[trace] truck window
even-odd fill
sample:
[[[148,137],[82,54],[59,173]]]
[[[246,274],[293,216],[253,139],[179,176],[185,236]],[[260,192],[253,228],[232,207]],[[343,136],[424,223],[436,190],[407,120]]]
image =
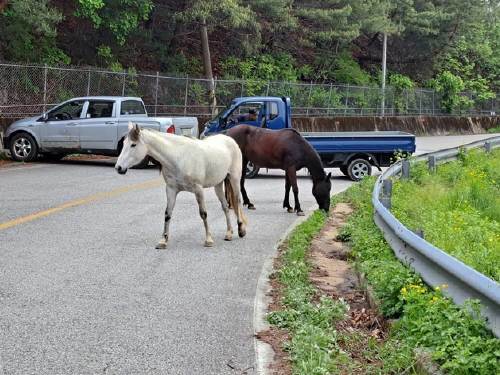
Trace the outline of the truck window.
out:
[[[279,113],[278,106],[276,102],[269,102],[269,120],[272,120],[278,117]]]
[[[84,101],[71,101],[60,106],[48,112],[48,120],[53,121],[59,121],[70,120],[80,118],[84,103]]]
[[[127,100],[121,102],[121,108],[120,115],[146,115],[146,112],[144,106],[140,101],[134,100]]]
[[[99,118],[112,117],[112,113],[114,102],[112,101],[94,101],[90,100],[87,112],[87,118]]]

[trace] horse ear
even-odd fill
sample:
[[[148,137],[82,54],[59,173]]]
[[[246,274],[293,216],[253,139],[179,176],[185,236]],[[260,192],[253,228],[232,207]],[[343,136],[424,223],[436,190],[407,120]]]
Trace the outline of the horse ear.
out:
[[[133,129],[134,125],[130,120],[128,123],[128,130],[131,131]]]
[[[132,124],[132,127],[129,134],[132,141],[138,141],[139,139],[140,131],[140,127],[136,124]],[[130,126],[131,122],[129,125]]]
[[[325,179],[327,181],[331,179],[332,172],[331,174],[331,172],[329,173],[328,174]]]

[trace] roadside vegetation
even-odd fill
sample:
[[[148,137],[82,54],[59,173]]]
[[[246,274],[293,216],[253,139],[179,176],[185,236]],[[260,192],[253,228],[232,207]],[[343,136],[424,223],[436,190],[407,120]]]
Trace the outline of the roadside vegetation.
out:
[[[500,283],[500,150],[496,149],[489,154],[482,151],[473,151],[461,154],[459,160],[438,166],[436,173],[430,173],[425,163],[420,163],[412,166],[410,180],[398,180],[394,185],[392,210],[395,216],[411,230],[422,229],[426,240],[492,279]]]
[[[318,211],[292,233],[281,256],[276,276],[281,288],[281,309],[270,313],[268,319],[274,325],[289,332],[290,340],[283,344],[289,354],[293,374],[322,374],[349,373],[372,374],[420,373],[415,353],[417,348],[425,349],[446,374],[489,374],[498,373],[500,369],[500,340],[493,337],[478,314],[479,306],[473,301],[460,308],[441,294],[446,285],[433,289],[426,286],[418,276],[397,260],[373,220],[373,211],[370,199],[375,178],[367,178],[335,198],[333,203],[346,202],[356,208],[338,237],[350,242],[351,250],[350,257],[356,269],[365,276],[377,302],[382,315],[392,321],[387,338],[383,340],[370,339],[367,345],[357,345],[363,340],[357,332],[340,332],[334,327],[344,318],[349,306],[344,301],[322,296],[309,280],[311,265],[308,260],[308,250],[312,239],[322,229],[326,217]],[[362,348],[360,353],[349,352],[351,347],[358,351]]]

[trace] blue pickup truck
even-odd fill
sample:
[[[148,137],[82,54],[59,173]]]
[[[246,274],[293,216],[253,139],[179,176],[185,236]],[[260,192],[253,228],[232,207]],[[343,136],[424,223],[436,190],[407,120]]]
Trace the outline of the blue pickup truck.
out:
[[[311,144],[320,156],[325,168],[339,168],[343,174],[356,181],[371,174],[372,165],[378,168],[389,166],[397,152],[408,154],[415,152],[415,136],[409,133],[394,131],[374,131],[372,132],[305,132],[301,133]],[[213,119],[206,123],[202,136],[207,136],[218,133],[222,133],[233,126],[244,124],[274,129],[291,128],[292,123],[290,98],[284,97],[243,97],[234,99],[228,107],[223,110]],[[249,164],[247,168],[247,177],[251,178],[257,175],[259,171],[259,166]]]

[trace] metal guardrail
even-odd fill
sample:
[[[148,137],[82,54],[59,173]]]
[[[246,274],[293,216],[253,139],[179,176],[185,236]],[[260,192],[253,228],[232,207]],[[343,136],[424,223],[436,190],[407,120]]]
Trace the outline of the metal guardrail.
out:
[[[398,258],[417,272],[427,284],[433,287],[447,283],[448,287],[445,293],[457,304],[461,305],[466,299],[478,299],[481,303],[481,313],[486,319],[488,326],[496,337],[500,337],[500,284],[461,262],[428,242],[399,222],[386,206],[382,203],[386,198],[382,188],[390,178],[395,176],[403,170],[403,161],[399,161],[391,166],[379,176],[375,185],[372,196],[372,203],[374,207],[374,221],[382,231],[385,238]],[[489,150],[500,146],[500,138],[498,136],[459,147],[443,150],[418,156],[415,161],[427,160],[431,168],[440,163],[456,159],[462,148],[469,149],[483,147]],[[382,202],[380,199],[382,192]]]

